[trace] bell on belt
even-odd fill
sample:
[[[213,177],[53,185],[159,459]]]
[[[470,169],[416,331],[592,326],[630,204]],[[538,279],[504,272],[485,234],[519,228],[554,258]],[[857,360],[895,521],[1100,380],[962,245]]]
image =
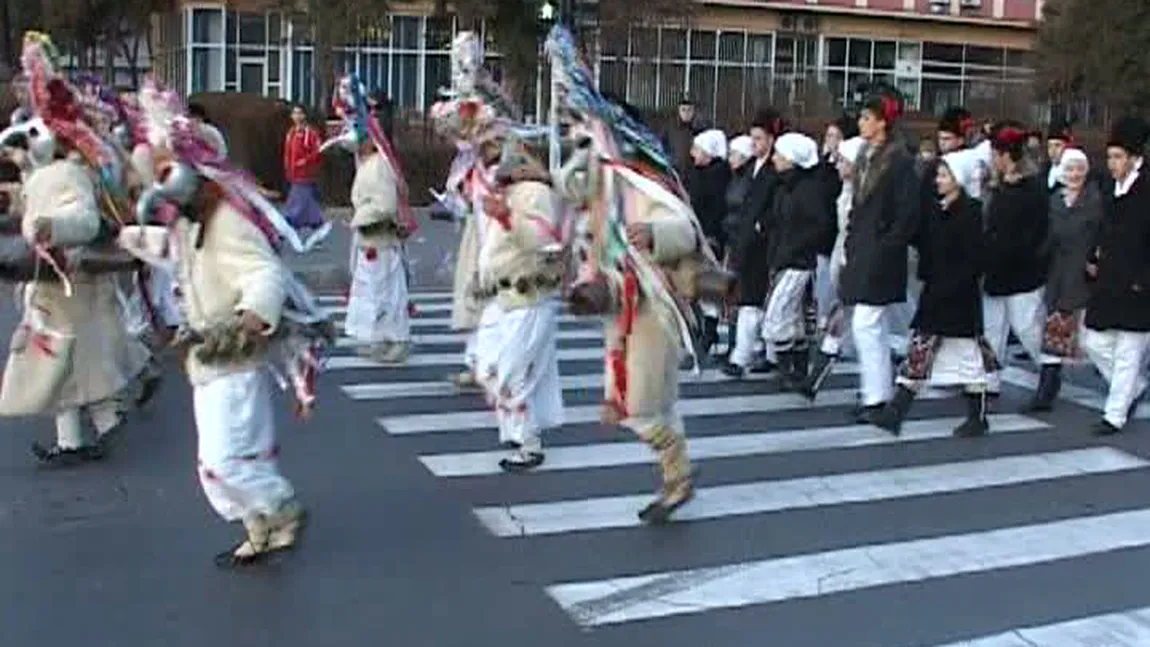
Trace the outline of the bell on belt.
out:
[[[697,277],[695,293],[698,299],[705,301],[720,302],[730,299],[734,294],[736,286],[736,278],[734,274],[721,269],[708,269],[700,272]]]
[[[581,316],[608,314],[612,309],[612,294],[605,276],[598,275],[592,279],[573,286],[568,297],[572,313]]]

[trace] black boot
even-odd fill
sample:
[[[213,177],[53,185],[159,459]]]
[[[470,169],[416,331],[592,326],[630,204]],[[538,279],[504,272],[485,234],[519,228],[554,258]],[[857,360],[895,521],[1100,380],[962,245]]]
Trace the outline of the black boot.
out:
[[[704,317],[703,333],[700,342],[701,356],[708,355],[718,341],[718,319],[714,317]]]
[[[778,359],[777,368],[779,376],[779,388],[781,392],[792,392],[798,390],[800,385],[795,378],[797,367],[798,356],[796,352],[792,350],[778,352]]]
[[[899,386],[892,400],[888,402],[874,421],[873,424],[897,436],[901,434],[901,426],[916,396],[914,391],[903,386]]]
[[[803,349],[793,351],[794,357],[791,367],[790,380],[792,384],[791,389],[797,392],[802,392],[803,387],[807,381],[810,362],[810,352],[809,348],[805,347]]]
[[[807,399],[813,402],[824,381],[830,374],[837,359],[837,355],[831,355],[820,351],[816,357],[815,362],[800,391]]]
[[[1051,411],[1055,400],[1059,394],[1062,382],[1060,364],[1047,364],[1042,366],[1036,391],[1027,408],[1027,412],[1044,412]]]
[[[978,437],[986,435],[989,430],[987,415],[987,402],[986,393],[969,393],[965,394],[967,401],[967,419],[954,430],[953,435],[957,437]]]

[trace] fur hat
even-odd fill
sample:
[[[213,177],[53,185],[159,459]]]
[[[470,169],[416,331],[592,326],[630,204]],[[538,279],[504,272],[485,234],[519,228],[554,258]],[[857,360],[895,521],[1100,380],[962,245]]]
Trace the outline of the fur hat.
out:
[[[1120,147],[1132,155],[1143,156],[1147,142],[1150,137],[1150,128],[1143,118],[1135,116],[1126,116],[1118,120],[1113,124],[1107,142],[1107,147]]]
[[[753,128],[760,128],[766,131],[770,135],[777,138],[783,134],[788,130],[788,126],[780,113],[772,107],[765,107],[759,109],[756,113],[751,126]]]
[[[1019,157],[1025,148],[1028,137],[1027,130],[1024,125],[1014,121],[1005,121],[997,124],[992,128],[990,139],[993,150],[997,152],[1006,152]]]
[[[956,106],[950,108],[944,113],[939,122],[937,130],[940,132],[949,133],[965,139],[969,132],[973,129],[974,125],[971,113],[963,107]]]

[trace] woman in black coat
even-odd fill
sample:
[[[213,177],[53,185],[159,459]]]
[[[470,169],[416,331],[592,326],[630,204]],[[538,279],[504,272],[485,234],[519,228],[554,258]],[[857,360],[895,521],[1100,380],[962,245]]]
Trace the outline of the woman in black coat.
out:
[[[774,346],[778,359],[783,389],[797,389],[806,381],[809,337],[813,330],[808,330],[806,313],[809,303],[817,256],[828,233],[834,230],[836,221],[824,198],[825,185],[817,169],[821,160],[815,140],[797,133],[788,133],[778,139],[772,160],[780,176],[780,182],[774,198],[772,224],[767,235],[769,244],[767,256],[772,285],[764,316],[763,338]]]
[[[726,193],[726,214],[723,224],[723,231],[726,242],[726,257],[722,259],[728,271],[735,272],[738,266],[738,247],[736,243],[741,232],[744,207],[751,187],[753,167],[753,144],[750,136],[742,135],[731,140],[729,149],[728,158],[732,174]],[[727,355],[735,347],[737,326],[735,312],[729,317]]]
[[[892,395],[889,329],[889,305],[905,303],[907,295],[908,249],[919,223],[920,189],[913,156],[894,134],[895,123],[902,117],[903,107],[900,99],[884,94],[868,100],[859,118],[860,135],[868,142],[858,161],[855,199],[844,245],[846,262],[840,278],[839,294],[844,306],[853,306],[851,329],[860,363],[861,407],[856,418],[861,423],[875,422]]]
[[[731,177],[731,171],[727,159],[727,139],[722,131],[712,129],[696,135],[691,152],[694,164],[688,184],[691,206],[717,259],[722,259],[724,255],[725,240],[723,225],[727,211],[726,194]],[[719,309],[713,304],[695,304],[703,310],[703,333],[700,343],[700,353],[707,354],[717,340]]]
[[[953,433],[965,437],[984,435],[988,430],[985,402],[987,375],[996,368],[993,353],[983,338],[981,281],[983,268],[983,212],[981,203],[970,197],[963,188],[975,173],[977,161],[968,151],[945,155],[935,169],[940,202],[928,203],[930,211],[924,215],[918,237],[919,264],[917,272],[924,285],[911,326],[913,334],[897,379],[898,390],[879,418],[879,426],[897,435],[919,388],[928,383],[932,386],[965,387],[967,398],[967,418]]]
[[[1111,435],[1122,430],[1145,390],[1146,384],[1142,369],[1150,340],[1150,179],[1143,155],[1150,132],[1150,127],[1140,118],[1130,117],[1116,123],[1108,145],[1108,167],[1116,183],[1114,192],[1107,197],[1097,245],[1087,267],[1087,274],[1093,278],[1093,291],[1088,301],[1082,345],[1090,360],[1109,383],[1109,390],[1102,419],[1095,425],[1094,434]]]

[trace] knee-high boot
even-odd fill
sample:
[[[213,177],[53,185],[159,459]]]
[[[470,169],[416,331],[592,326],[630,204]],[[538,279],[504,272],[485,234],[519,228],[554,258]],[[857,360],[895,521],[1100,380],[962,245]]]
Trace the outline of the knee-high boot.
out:
[[[800,390],[801,393],[809,400],[813,402],[827,377],[831,374],[834,364],[839,356],[826,353],[820,351],[816,357],[813,365]]]
[[[658,454],[662,475],[662,486],[655,500],[642,509],[637,515],[643,522],[651,524],[665,523],[676,510],[694,497],[694,488],[692,476],[692,468],[688,456],[685,436],[664,425],[658,425],[640,436]]]
[[[894,396],[876,417],[874,424],[879,427],[897,436],[901,433],[901,426],[916,396],[915,391],[900,384]]]
[[[1038,384],[1034,395],[1027,408],[1027,412],[1043,412],[1052,411],[1054,403],[1060,392],[1062,382],[1061,373],[1061,364],[1046,364],[1041,367]]]
[[[987,417],[987,397],[985,392],[965,394],[967,405],[967,416],[965,421],[954,430],[953,435],[957,437],[976,437],[986,435],[989,429]]]

